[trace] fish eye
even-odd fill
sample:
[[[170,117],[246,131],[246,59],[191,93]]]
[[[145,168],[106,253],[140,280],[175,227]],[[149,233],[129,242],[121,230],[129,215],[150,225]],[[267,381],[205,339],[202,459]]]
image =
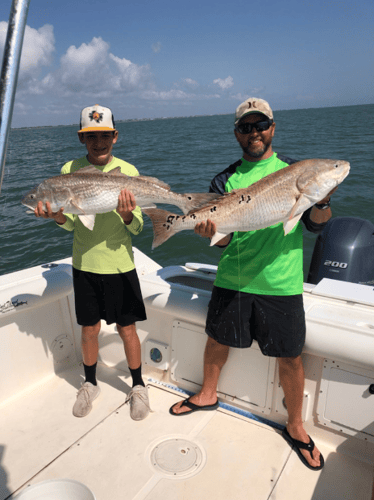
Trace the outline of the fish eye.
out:
[[[33,195],[32,193],[30,196],[31,199],[34,199],[35,197],[34,193]]]

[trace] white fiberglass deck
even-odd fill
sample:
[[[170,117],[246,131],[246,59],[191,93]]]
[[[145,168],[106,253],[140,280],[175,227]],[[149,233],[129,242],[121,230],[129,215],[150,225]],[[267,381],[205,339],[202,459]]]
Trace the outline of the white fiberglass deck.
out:
[[[322,472],[308,471],[276,429],[222,409],[212,412],[199,412],[189,416],[174,417],[169,414],[169,407],[182,398],[184,394],[158,384],[149,384],[151,406],[153,411],[143,422],[131,421],[128,405],[124,405],[130,382],[125,373],[101,364],[98,368],[98,378],[102,391],[88,417],[80,419],[72,416],[72,408],[77,390],[82,380],[82,370],[80,366],[53,376],[37,386],[0,407],[0,500],[4,500],[28,486],[48,479],[67,478],[78,480],[88,486],[99,500],[167,500],[171,499],[264,500],[335,500],[367,500],[371,497],[372,471],[369,465],[318,444],[325,457],[326,465]],[[170,438],[186,439],[200,446],[205,464],[198,473],[190,477],[177,479],[166,477],[151,467],[150,455],[156,445]]]

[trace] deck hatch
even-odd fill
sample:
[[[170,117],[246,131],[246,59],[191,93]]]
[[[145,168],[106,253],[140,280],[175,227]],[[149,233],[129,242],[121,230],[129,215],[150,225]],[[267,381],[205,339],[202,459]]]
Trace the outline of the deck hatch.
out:
[[[155,445],[150,454],[151,465],[158,473],[168,478],[185,479],[198,473],[205,466],[205,454],[203,449],[197,443],[185,438],[182,437],[178,438],[167,438]]]

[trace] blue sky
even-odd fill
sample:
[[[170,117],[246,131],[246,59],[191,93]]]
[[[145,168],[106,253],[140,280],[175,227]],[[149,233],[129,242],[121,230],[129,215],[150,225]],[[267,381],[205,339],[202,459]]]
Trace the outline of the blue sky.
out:
[[[12,125],[13,127],[69,124],[78,122],[81,108],[97,103],[112,108],[116,119],[148,118],[233,113],[237,105],[251,95],[269,100],[274,110],[374,103],[374,2],[370,0],[264,0],[255,2],[250,0],[183,1],[177,0],[111,0],[107,2],[96,0],[31,0]],[[2,55],[11,4],[11,0],[4,0],[0,6],[0,50]]]

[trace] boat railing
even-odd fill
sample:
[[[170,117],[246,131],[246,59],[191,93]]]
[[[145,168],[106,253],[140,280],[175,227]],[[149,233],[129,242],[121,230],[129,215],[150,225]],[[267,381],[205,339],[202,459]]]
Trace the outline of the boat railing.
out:
[[[7,143],[12,119],[14,103],[20,63],[22,48],[30,0],[13,0],[9,19],[4,51],[0,81],[0,194],[3,179],[6,156]]]

